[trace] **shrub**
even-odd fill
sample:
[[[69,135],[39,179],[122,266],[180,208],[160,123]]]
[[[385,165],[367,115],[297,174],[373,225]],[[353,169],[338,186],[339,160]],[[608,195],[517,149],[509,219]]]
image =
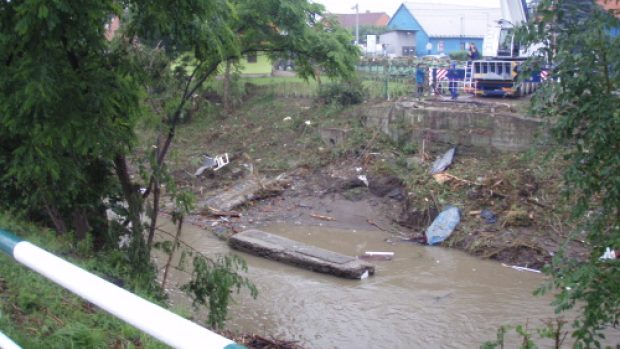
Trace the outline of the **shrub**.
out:
[[[365,93],[363,86],[359,80],[352,80],[335,83],[330,83],[322,85],[319,91],[319,98],[323,103],[328,104],[335,103],[344,106],[362,103],[364,99]]]
[[[452,60],[463,61],[469,60],[468,59],[468,52],[466,51],[456,51],[451,53],[450,52],[449,56]]]

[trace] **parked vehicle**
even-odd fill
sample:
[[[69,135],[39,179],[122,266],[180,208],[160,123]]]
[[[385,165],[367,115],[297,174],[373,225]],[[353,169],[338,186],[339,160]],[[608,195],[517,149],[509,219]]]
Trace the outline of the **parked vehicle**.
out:
[[[466,84],[473,86],[476,94],[486,96],[522,96],[532,93],[547,76],[546,72],[541,71],[533,72],[530,76],[524,77],[522,73],[521,65],[527,58],[532,57],[539,47],[538,45],[525,47],[515,40],[514,29],[517,26],[526,22],[528,17],[528,11],[525,0],[500,0],[502,18],[497,22],[497,26],[490,28],[483,42],[483,59],[469,62],[466,68],[465,75]]]

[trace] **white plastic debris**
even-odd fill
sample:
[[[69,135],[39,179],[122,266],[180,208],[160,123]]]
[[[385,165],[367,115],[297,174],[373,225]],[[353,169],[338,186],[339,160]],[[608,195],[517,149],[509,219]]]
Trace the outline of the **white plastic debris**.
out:
[[[605,252],[600,258],[600,260],[612,259],[616,259],[617,257],[615,253],[615,250],[613,250],[609,247],[607,247]]]
[[[194,174],[195,176],[199,176],[208,169],[213,169],[213,171],[216,171],[227,165],[229,162],[229,158],[227,153],[225,153],[212,157],[207,154],[204,155],[204,160],[202,166],[198,168]]]
[[[310,120],[306,120],[305,122],[305,126],[306,125],[310,126],[312,123]]]
[[[541,271],[540,270],[524,267],[512,265],[509,265],[502,263],[502,266],[514,269],[518,271],[524,271],[536,273],[541,273]]]
[[[367,186],[369,185],[369,183],[366,175],[359,175],[356,177],[360,180]]]
[[[120,235],[118,245],[119,249],[122,249],[126,247],[129,247],[131,241],[131,237],[130,234],[126,234],[121,236]]]
[[[394,252],[381,252],[371,251],[367,251],[363,253],[368,256],[387,256],[392,257],[394,256]]]
[[[369,273],[368,270],[365,270],[363,274],[360,276],[360,280],[367,279],[369,277]]]
[[[293,119],[289,116],[288,116],[284,118],[283,117],[283,121],[290,121]]]
[[[394,256],[394,252],[381,252],[371,251],[367,251],[362,255],[357,258],[364,260],[383,261],[388,261],[392,260]]]

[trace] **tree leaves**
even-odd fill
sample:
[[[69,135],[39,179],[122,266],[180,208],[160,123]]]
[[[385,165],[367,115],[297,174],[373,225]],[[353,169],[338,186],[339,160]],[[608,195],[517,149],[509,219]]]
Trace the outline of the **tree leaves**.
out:
[[[525,38],[531,42],[547,42],[545,50],[552,68],[552,80],[546,83],[533,99],[532,112],[551,117],[553,121],[552,133],[570,163],[564,177],[568,195],[574,198],[576,202],[573,211],[574,220],[583,224],[578,228],[587,232],[587,242],[591,249],[589,259],[584,263],[577,262],[562,253],[557,253],[548,272],[553,276],[554,284],[560,291],[553,303],[558,311],[570,310],[577,304],[583,304],[579,318],[574,324],[573,336],[577,339],[577,347],[600,347],[599,339],[602,330],[610,324],[617,323],[620,318],[620,290],[617,286],[620,279],[620,267],[617,260],[603,261],[599,259],[606,247],[620,249],[620,123],[619,119],[620,101],[620,65],[617,58],[620,54],[620,37],[612,35],[613,30],[620,27],[620,22],[616,17],[606,13],[592,1],[542,0],[539,5],[536,17],[526,28]]]

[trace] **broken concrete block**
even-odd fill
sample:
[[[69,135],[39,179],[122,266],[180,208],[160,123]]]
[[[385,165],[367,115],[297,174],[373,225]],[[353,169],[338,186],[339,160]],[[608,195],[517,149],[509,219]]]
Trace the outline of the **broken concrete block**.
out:
[[[270,259],[297,266],[318,272],[325,273],[345,278],[356,279],[361,279],[363,275],[373,275],[375,270],[374,266],[361,261],[354,257],[344,255],[316,247],[258,230],[247,230],[234,235],[229,240],[229,244],[232,248]]]
[[[347,128],[320,128],[319,133],[320,137],[325,144],[329,146],[335,146],[340,144],[346,140],[351,129]]]

